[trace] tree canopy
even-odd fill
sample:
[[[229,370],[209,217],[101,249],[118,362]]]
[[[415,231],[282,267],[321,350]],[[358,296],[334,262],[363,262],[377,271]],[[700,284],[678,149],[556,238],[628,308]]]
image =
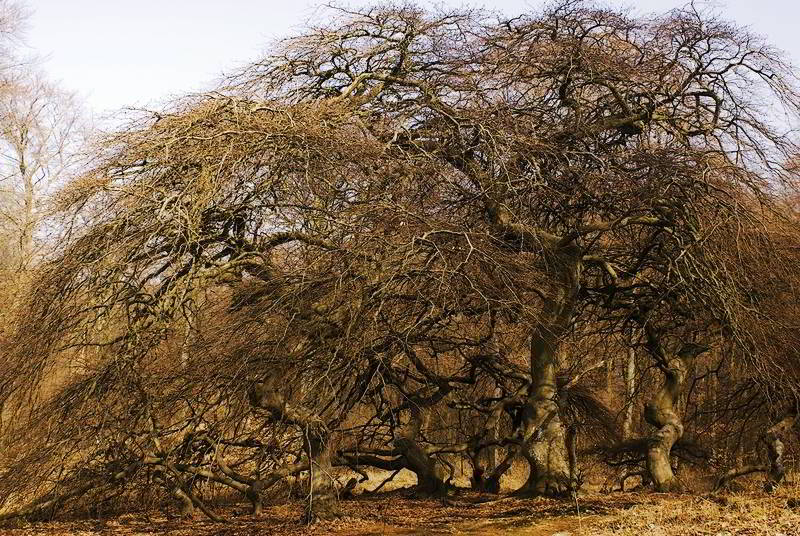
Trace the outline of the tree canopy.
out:
[[[192,489],[196,482],[211,481],[243,493],[259,510],[264,490],[287,476],[308,473],[310,519],[335,517],[347,470],[368,479],[365,468],[413,471],[421,494],[444,495],[454,483],[456,461],[468,462],[471,487],[495,493],[512,463],[527,463],[530,475],[517,493],[564,495],[580,486],[579,461],[589,456],[639,471],[659,492],[681,487],[670,460],[679,457],[720,473],[733,467],[741,451],[755,455],[765,437],[768,488],[782,481],[784,440],[794,420],[798,390],[798,240],[796,136],[799,102],[797,75],[777,51],[747,31],[690,7],[644,18],[588,2],[566,0],[506,21],[480,11],[432,12],[409,4],[336,11],[330,23],[284,41],[274,53],[238,71],[214,92],[182,100],[115,133],[94,149],[92,166],[59,192],[57,225],[64,235],[37,273],[1,354],[0,395],[4,405],[0,500],[25,506],[6,515],[48,514],[73,499],[101,500],[154,479],[186,506],[217,516]],[[612,371],[631,358],[629,385],[596,388],[604,370]],[[623,413],[643,401],[643,421],[623,438]]]

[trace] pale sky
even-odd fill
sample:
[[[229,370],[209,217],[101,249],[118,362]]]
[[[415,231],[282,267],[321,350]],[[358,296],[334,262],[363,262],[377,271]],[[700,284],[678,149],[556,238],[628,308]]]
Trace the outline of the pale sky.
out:
[[[257,57],[276,39],[298,33],[308,21],[324,16],[320,1],[302,0],[277,1],[273,0],[26,0],[33,12],[26,41],[30,49],[47,58],[43,69],[66,89],[78,92],[95,114],[102,115],[126,106],[155,106],[171,97],[208,89],[219,75]],[[800,65],[800,0],[725,0],[712,3],[720,15],[746,25],[789,53]],[[422,0],[417,5],[471,5],[491,8],[513,15],[542,4],[540,0],[455,1],[429,2]],[[685,4],[685,0],[642,0],[638,1],[606,0],[611,5],[634,6],[640,12],[664,11]],[[361,5],[365,2],[349,2],[345,5]]]

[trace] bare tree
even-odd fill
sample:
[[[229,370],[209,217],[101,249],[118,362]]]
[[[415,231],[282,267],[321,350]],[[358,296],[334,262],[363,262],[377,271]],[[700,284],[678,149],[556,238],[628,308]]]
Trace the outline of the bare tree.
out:
[[[7,262],[14,258],[15,270],[22,271],[29,267],[37,252],[35,236],[47,195],[59,185],[75,162],[75,150],[80,145],[81,125],[81,114],[74,96],[58,89],[38,74],[21,71],[11,81],[13,89],[6,92],[0,100],[0,153],[2,160],[0,183],[3,202],[2,214],[5,232],[13,237],[15,253]]]
[[[339,516],[337,471],[375,468],[414,471],[421,495],[446,495],[454,479],[453,457],[473,465],[473,486],[497,492],[501,477],[517,459],[527,461],[531,474],[517,493],[563,495],[578,487],[578,434],[586,443],[616,440],[613,414],[591,392],[592,377],[626,344],[655,366],[643,367],[636,384],[647,402],[644,417],[654,428],[625,451],[660,491],[680,487],[670,461],[698,421],[683,408],[696,405],[697,368],[712,348],[729,348],[730,400],[753,408],[761,425],[768,418],[770,393],[788,401],[800,383],[790,359],[795,336],[790,328],[798,222],[784,204],[784,192],[797,181],[788,164],[796,148],[766,110],[777,103],[798,120],[796,77],[773,50],[748,33],[689,8],[642,20],[584,2],[566,1],[512,20],[497,21],[480,12],[430,13],[408,5],[339,12],[335,22],[288,41],[276,54],[246,68],[216,93],[182,100],[171,109],[149,115],[110,136],[87,171],[58,194],[62,239],[37,274],[0,365],[0,393],[8,411],[0,499],[29,505],[7,516],[49,512],[69,500],[99,500],[122,482],[141,485],[145,467],[157,472],[166,492],[218,519],[191,487],[197,477],[240,491],[259,511],[262,491],[287,476],[308,472],[308,519]],[[82,349],[82,366],[50,392],[42,384],[53,369]],[[481,461],[485,449],[501,449],[503,459],[487,468]],[[774,270],[778,281],[753,276]]]

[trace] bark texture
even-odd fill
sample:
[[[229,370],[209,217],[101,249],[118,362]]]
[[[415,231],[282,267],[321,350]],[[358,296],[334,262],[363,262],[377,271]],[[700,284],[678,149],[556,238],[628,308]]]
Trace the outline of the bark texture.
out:
[[[560,247],[551,254],[550,264],[559,277],[558,284],[549,298],[545,300],[542,324],[533,332],[531,340],[531,371],[533,382],[529,397],[522,409],[522,437],[525,450],[523,454],[530,464],[530,473],[527,481],[519,491],[526,494],[565,495],[570,489],[570,472],[565,428],[559,416],[559,408],[556,401],[557,389],[558,351],[562,339],[569,329],[579,289],[582,266],[580,248],[573,244]]]
[[[309,522],[332,519],[340,516],[337,493],[332,472],[333,443],[326,426],[312,428],[308,426],[306,435],[308,445],[307,452],[310,462],[310,482],[309,497],[307,509],[307,518]]]
[[[573,493],[578,491],[579,485],[579,476],[577,449],[577,442],[578,432],[576,426],[569,426],[567,433],[567,446],[568,450],[569,472],[570,481],[569,488]]]
[[[766,472],[769,467],[762,465],[747,465],[732,469],[723,474],[716,480],[713,491],[723,489],[732,481],[737,478],[758,472]]]
[[[419,443],[418,439],[421,432],[423,417],[422,413],[423,409],[417,404],[411,404],[410,409],[411,416],[408,425],[404,427],[399,437],[394,440],[394,445],[403,456],[406,467],[417,475],[418,483],[417,492],[424,496],[441,496],[446,494],[447,488],[443,476],[443,472],[436,462]]]
[[[188,519],[192,518],[194,515],[194,505],[190,497],[177,485],[173,485],[172,490],[172,494],[178,502],[178,509],[181,517]]]
[[[501,463],[499,446],[495,445],[487,446],[481,449],[478,448],[478,441],[476,438],[476,447],[477,453],[470,458],[473,464],[473,475],[471,479],[471,485],[474,490],[478,491],[495,493],[499,493],[499,475],[494,478],[495,482],[489,490],[489,479],[495,475],[495,471]],[[504,409],[504,405],[501,401],[487,420],[486,427],[487,432],[485,438],[491,442],[497,442],[499,439],[499,421]],[[501,389],[497,388],[494,393],[495,398],[502,399],[503,394]]]
[[[635,392],[635,352],[633,348],[629,348],[628,351],[625,374],[626,401],[623,424],[623,439],[630,439],[632,435],[633,419],[633,404]]]
[[[645,420],[657,429],[649,438],[647,450],[647,468],[657,491],[666,492],[680,489],[680,482],[675,476],[670,461],[670,455],[673,445],[682,437],[684,429],[678,410],[678,402],[686,381],[689,368],[696,357],[708,349],[694,344],[686,344],[662,367],[665,375],[664,384],[655,397],[645,405]],[[658,347],[657,355],[663,356],[663,351]]]
[[[792,411],[780,421],[768,429],[764,437],[767,447],[768,466],[767,467],[767,479],[764,486],[765,491],[770,492],[774,492],[778,488],[785,477],[786,471],[784,463],[784,444],[781,438],[794,424],[797,418],[797,411]]]
[[[307,518],[309,522],[336,518],[340,516],[338,500],[332,469],[332,458],[335,451],[330,431],[321,418],[311,410],[301,405],[290,404],[275,386],[277,380],[272,379],[256,384],[249,393],[251,405],[269,411],[275,419],[299,426],[304,432],[304,449],[309,460],[310,484],[307,507]],[[258,507],[254,503],[254,509]]]

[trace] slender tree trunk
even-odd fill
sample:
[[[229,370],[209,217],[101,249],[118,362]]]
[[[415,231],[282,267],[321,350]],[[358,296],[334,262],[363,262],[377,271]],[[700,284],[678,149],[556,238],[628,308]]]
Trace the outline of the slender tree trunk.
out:
[[[175,497],[179,504],[178,509],[182,518],[191,519],[194,515],[194,504],[190,498],[177,484],[173,484],[172,489],[172,495]]]
[[[623,425],[623,439],[630,439],[632,435],[633,415],[633,402],[635,391],[635,350],[629,347],[627,358],[625,373],[625,378],[626,398]]]
[[[194,329],[192,325],[194,314],[190,312],[190,318],[188,318],[184,331],[184,338],[181,345],[180,358],[180,364],[182,369],[186,369],[188,367],[191,357],[189,351],[192,341]]]
[[[500,454],[500,446],[491,446],[487,448],[487,467],[491,473],[498,466],[501,461]],[[492,425],[489,431],[489,439],[493,441],[498,440],[500,436],[499,427],[499,417]],[[500,386],[495,388],[494,396],[498,399],[504,394]]]
[[[570,477],[569,489],[574,493],[578,492],[579,486],[578,461],[577,452],[577,443],[578,431],[575,426],[569,426],[567,433],[567,444],[569,468],[569,479]]]
[[[689,369],[695,357],[707,349],[706,348],[691,344],[687,344],[673,357],[667,362],[665,370],[665,383],[655,397],[645,405],[645,420],[657,429],[649,438],[647,454],[647,467],[657,491],[664,492],[679,490],[680,482],[674,475],[670,461],[671,448],[682,436],[684,429],[677,408],[680,395],[684,386]]]
[[[35,224],[35,196],[33,178],[27,164],[25,157],[26,138],[24,135],[20,141],[19,162],[18,168],[23,184],[23,205],[22,226],[19,238],[19,270],[22,271],[26,270],[30,263],[33,250],[33,236]]]
[[[487,472],[480,484],[482,491],[496,494],[500,492],[500,481],[503,475],[508,471],[520,452],[520,446],[516,444],[507,445],[507,451],[505,456],[502,460],[495,464],[491,471]],[[502,415],[507,411],[509,407],[519,402],[515,396],[505,401],[499,401],[487,422],[487,427],[496,434]]]
[[[494,474],[501,462],[500,457],[500,447],[494,445],[485,448],[472,457],[473,465],[473,476],[471,479],[471,485],[474,490],[481,491],[487,491],[495,493],[499,492],[499,476],[497,476],[497,488],[490,490],[488,486],[489,480]],[[486,434],[485,438],[491,441],[497,441],[499,437],[499,421],[503,411],[502,407],[498,407],[495,414],[490,416],[486,423]],[[502,396],[503,392],[500,388],[496,388],[493,395],[499,400]]]
[[[710,460],[712,464],[718,463],[719,449],[718,432],[717,419],[718,398],[719,388],[719,379],[717,373],[712,373],[710,379],[710,383],[712,411],[709,417],[710,423],[711,435]]]

